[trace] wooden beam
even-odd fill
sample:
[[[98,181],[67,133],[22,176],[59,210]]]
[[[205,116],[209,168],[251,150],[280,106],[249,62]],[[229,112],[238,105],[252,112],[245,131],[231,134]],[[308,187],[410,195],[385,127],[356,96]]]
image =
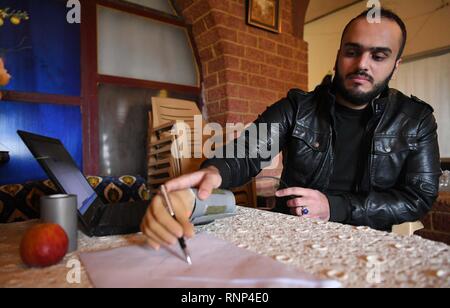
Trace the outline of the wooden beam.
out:
[[[161,82],[151,81],[129,78],[119,77],[107,75],[98,75],[98,83],[109,84],[139,88],[145,88],[155,90],[159,90],[163,89],[176,92],[187,93],[197,95],[201,95],[201,88],[199,87],[190,86],[174,84]]]
[[[65,105],[72,105],[79,106],[83,103],[80,97],[67,96],[61,95],[52,94],[34,93],[25,92],[7,91],[2,91],[3,96],[3,100],[22,102],[33,103],[47,103]]]
[[[97,70],[97,20],[96,1],[88,0],[82,0],[81,44],[81,60],[82,108],[83,130],[83,163],[84,173],[88,175],[99,175],[99,127],[98,129],[99,108],[97,82],[98,77]]]
[[[147,7],[133,3],[129,3],[118,0],[97,0],[97,4],[107,7],[119,10],[125,12],[148,18],[178,26],[185,27],[185,24],[182,18],[175,16]]]

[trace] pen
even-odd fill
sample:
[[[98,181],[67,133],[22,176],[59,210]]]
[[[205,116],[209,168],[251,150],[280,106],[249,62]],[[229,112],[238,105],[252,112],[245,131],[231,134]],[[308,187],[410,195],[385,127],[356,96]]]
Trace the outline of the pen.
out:
[[[176,217],[174,212],[173,209],[171,201],[167,193],[167,191],[164,185],[163,186],[162,184],[160,189],[162,193],[163,197],[171,216],[176,220]],[[185,256],[186,261],[189,265],[193,265],[192,264],[191,258],[186,245],[184,237],[183,236],[177,239],[181,248],[182,249]]]

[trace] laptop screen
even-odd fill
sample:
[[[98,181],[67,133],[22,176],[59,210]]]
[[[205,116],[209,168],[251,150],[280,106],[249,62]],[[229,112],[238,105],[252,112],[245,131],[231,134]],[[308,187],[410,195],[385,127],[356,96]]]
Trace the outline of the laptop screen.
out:
[[[84,215],[89,208],[96,199],[97,195],[75,163],[71,156],[59,140],[22,132],[18,132],[22,139],[48,175],[52,180],[57,181],[58,186],[62,188],[66,194],[70,194],[77,195],[78,205],[78,210]]]

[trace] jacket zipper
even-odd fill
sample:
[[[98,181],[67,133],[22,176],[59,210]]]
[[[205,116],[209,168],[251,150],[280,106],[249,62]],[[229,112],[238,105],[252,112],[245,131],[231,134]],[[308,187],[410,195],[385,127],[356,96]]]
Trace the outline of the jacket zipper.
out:
[[[375,147],[374,141],[376,133],[384,118],[386,114],[390,104],[386,104],[385,108],[378,122],[378,123],[373,132],[371,143],[371,151],[369,154],[369,161],[368,172],[369,186],[369,190],[371,190],[372,186],[371,172],[372,166],[372,156],[374,155],[375,149],[374,151]]]
[[[324,156],[321,161],[320,166],[321,166],[319,171],[317,174],[321,175],[323,172],[324,168],[325,168],[324,164],[329,154],[331,158],[331,171],[327,181],[331,178],[333,171],[333,156],[330,149],[331,149],[331,147],[333,136],[333,132],[331,127],[330,126],[329,139],[326,151]],[[324,189],[328,189],[329,183],[329,182],[324,184]],[[314,186],[319,180],[319,178],[315,178],[314,182]]]

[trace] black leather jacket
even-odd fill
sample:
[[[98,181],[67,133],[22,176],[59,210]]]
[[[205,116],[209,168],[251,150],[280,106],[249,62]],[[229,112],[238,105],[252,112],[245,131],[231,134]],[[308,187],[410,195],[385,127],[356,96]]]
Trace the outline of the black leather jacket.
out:
[[[420,219],[429,211],[438,194],[440,170],[440,158],[437,137],[437,127],[432,107],[414,97],[409,98],[396,90],[389,89],[378,99],[372,102],[373,115],[367,126],[366,135],[371,144],[367,161],[361,168],[361,181],[353,192],[344,193],[339,196],[345,202],[336,202],[335,197],[327,194],[327,190],[333,169],[334,161],[334,140],[335,132],[333,123],[335,98],[328,86],[318,86],[315,91],[308,93],[298,90],[291,90],[286,98],[271,106],[261,115],[255,123],[279,123],[279,131],[268,129],[267,144],[274,146],[275,134],[279,133],[279,148],[283,151],[284,169],[282,175],[283,186],[310,188],[324,192],[329,197],[330,203],[331,220],[354,225],[365,225],[376,229],[390,231],[393,225]],[[205,162],[204,167],[211,165],[218,167],[223,178],[222,187],[226,189],[243,185],[260,172],[264,159],[258,156],[257,158],[212,159]],[[245,153],[259,152],[260,147],[255,147],[247,140],[243,143]],[[279,200],[276,211],[289,213],[285,200]],[[338,219],[336,206],[345,207],[345,218]],[[239,148],[239,142],[235,141],[235,147]],[[260,142],[265,142],[259,137]]]

